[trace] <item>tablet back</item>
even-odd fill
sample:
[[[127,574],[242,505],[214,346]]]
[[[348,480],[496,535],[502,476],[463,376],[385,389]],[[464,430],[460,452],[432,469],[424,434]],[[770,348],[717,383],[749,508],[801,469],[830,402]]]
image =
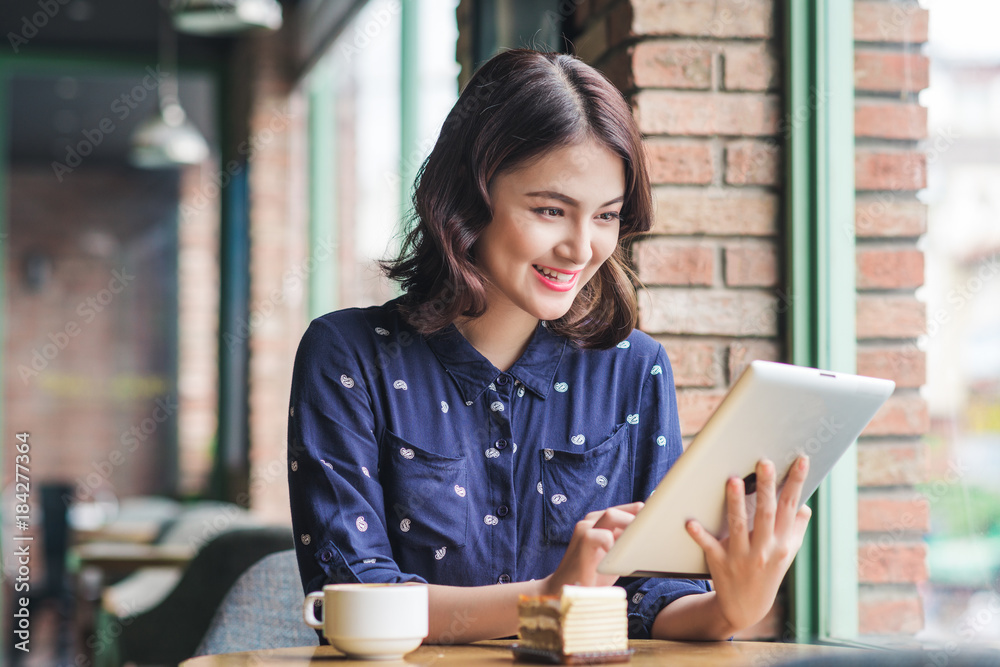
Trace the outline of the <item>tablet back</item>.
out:
[[[765,457],[774,462],[778,479],[783,481],[792,463],[802,452],[810,456],[810,469],[800,502],[805,502],[895,389],[892,381],[763,361],[754,361],[731,389],[709,421],[660,482],[630,526],[624,531],[598,568],[601,573],[628,576],[652,576],[710,578],[703,552],[686,532],[685,523],[694,518],[720,539],[728,533],[725,515],[725,484],[733,475],[751,481],[757,461]],[[752,525],[756,495],[747,495],[748,516]]]

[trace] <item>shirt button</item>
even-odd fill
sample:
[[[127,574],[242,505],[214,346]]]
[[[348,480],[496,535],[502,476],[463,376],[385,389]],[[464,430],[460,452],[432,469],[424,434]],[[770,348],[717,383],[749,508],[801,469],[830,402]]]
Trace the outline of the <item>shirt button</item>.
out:
[[[502,505],[497,508],[496,512],[497,516],[501,517],[505,517],[509,512],[509,507],[505,505]]]
[[[507,447],[508,443],[506,439],[501,438],[496,441],[494,445],[496,449],[501,450]]]
[[[509,384],[509,378],[510,377],[505,374],[502,374],[497,378],[496,383],[502,386]]]
[[[511,579],[510,575],[505,573],[499,576],[497,581],[501,584],[505,584],[510,583]]]
[[[325,563],[331,562],[332,558],[332,554],[328,551],[324,551],[320,553],[320,560]]]

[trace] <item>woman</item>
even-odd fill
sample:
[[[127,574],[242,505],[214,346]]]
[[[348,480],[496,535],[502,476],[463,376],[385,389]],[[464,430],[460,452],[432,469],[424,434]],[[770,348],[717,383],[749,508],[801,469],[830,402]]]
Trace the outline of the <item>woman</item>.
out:
[[[402,283],[405,295],[379,307],[339,311],[314,320],[304,336],[295,361],[289,424],[289,484],[299,566],[305,590],[318,590],[325,582],[429,582],[430,641],[464,642],[516,634],[518,594],[556,593],[563,584],[612,585],[616,578],[597,574],[597,565],[682,450],[671,367],[662,346],[635,329],[637,308],[625,251],[630,238],[651,228],[651,193],[638,131],[624,98],[601,74],[571,56],[518,50],[496,55],[475,74],[446,120],[438,140],[419,176],[414,198],[417,223],[387,274]],[[775,502],[774,465],[758,464],[756,529],[748,535],[742,483],[734,478],[728,489],[731,537],[720,543],[693,522],[689,534],[705,549],[716,590],[692,580],[621,579],[628,593],[631,637],[723,639],[763,618],[806,530],[809,509],[795,510],[808,463],[802,459],[791,474],[780,504]]]

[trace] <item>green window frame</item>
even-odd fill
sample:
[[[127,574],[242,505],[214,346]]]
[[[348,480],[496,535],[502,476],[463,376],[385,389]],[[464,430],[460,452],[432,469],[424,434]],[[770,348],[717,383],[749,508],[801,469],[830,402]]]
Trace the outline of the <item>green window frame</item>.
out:
[[[338,156],[336,118],[336,95],[334,79],[326,61],[319,63],[305,84],[308,103],[308,243],[310,255],[325,245],[339,248],[340,239],[339,200]],[[329,261],[315,262],[315,269],[308,274],[307,295],[307,322],[340,307],[339,266],[338,250],[335,250]]]
[[[329,61],[322,58],[307,77],[305,87],[308,99],[309,193],[308,244],[311,251],[322,246],[331,238],[339,246],[342,221],[338,204],[341,193],[338,169],[336,117],[337,111],[337,92]],[[420,149],[418,132],[421,109],[421,93],[419,84],[421,41],[419,6],[405,2],[400,5],[400,151],[398,173],[400,186],[399,209],[403,222],[399,231],[402,236],[410,231],[411,199],[412,187],[419,168],[410,157],[418,153]],[[334,256],[329,262],[316,262],[316,269],[309,274],[307,289],[307,315],[308,321],[342,307],[340,292],[340,257]]]
[[[790,359],[795,364],[853,373],[856,369],[854,207],[855,203],[854,162],[853,3],[840,0],[785,0],[783,8],[786,61],[785,81],[786,185],[784,193],[787,220],[786,265],[791,303],[787,330]],[[857,449],[853,445],[810,501],[814,516],[802,549],[794,564],[790,594],[791,628],[797,642],[853,640],[858,634],[857,513]]]

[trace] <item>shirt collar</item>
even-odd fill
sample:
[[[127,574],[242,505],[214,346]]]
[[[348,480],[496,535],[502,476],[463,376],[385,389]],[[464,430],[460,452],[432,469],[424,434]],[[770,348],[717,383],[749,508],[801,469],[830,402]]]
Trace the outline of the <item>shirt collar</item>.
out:
[[[502,372],[475,349],[452,323],[443,330],[428,337],[427,342],[430,348],[449,374],[459,386],[467,403],[475,401],[489,385],[497,379]],[[522,355],[506,374],[513,377],[542,399],[546,399],[568,340],[551,332],[544,324],[539,322],[526,349]]]

